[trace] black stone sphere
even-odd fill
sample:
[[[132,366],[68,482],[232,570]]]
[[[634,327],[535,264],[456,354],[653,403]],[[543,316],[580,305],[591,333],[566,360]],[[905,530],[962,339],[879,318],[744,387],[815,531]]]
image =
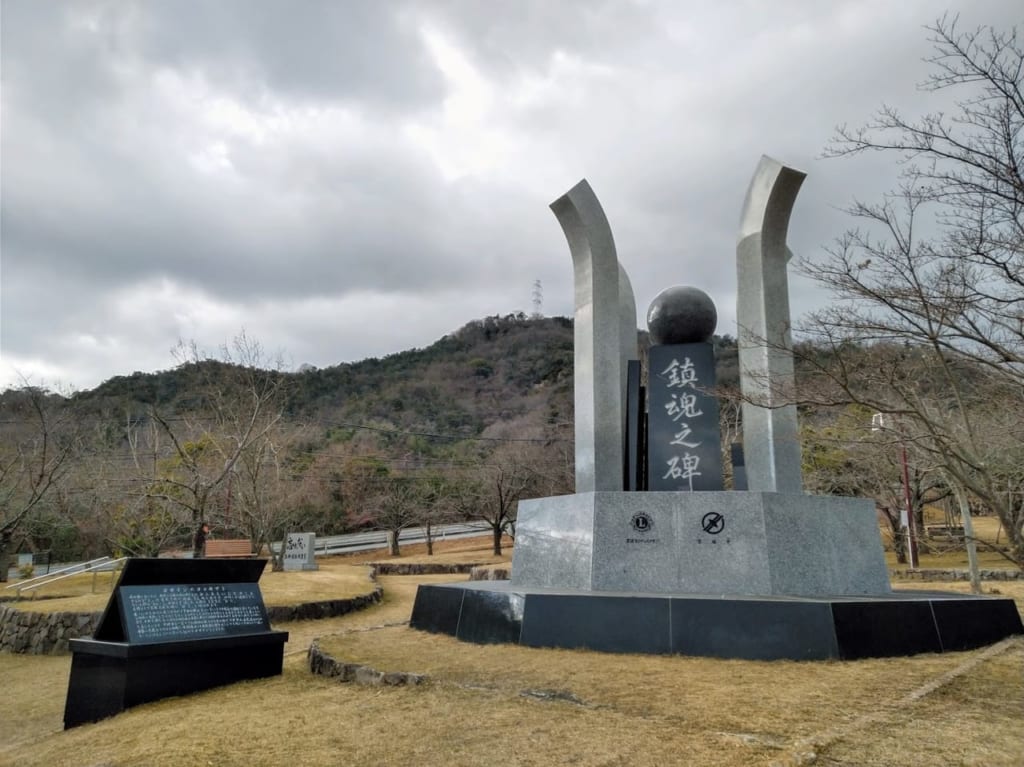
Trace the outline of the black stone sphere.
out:
[[[714,332],[717,322],[717,311],[711,298],[700,289],[689,286],[675,286],[662,291],[652,302],[647,314],[647,323],[652,345],[694,343],[708,341]]]

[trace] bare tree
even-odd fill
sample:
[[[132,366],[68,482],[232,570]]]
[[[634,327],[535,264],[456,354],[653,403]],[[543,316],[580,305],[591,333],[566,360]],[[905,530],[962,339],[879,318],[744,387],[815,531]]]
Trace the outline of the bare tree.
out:
[[[502,555],[502,537],[507,534],[514,537],[518,503],[521,499],[554,494],[553,479],[542,470],[543,451],[538,445],[531,443],[512,443],[498,448],[488,456],[486,464],[482,465],[475,480],[467,482],[462,488],[461,496],[457,500],[460,511],[468,518],[481,519],[491,527],[494,556]]]
[[[992,434],[979,432],[980,421],[996,424],[1001,440],[1018,441],[1024,393],[1024,231],[1024,51],[1016,29],[959,31],[956,17],[943,17],[930,29],[935,50],[932,75],[924,85],[933,91],[961,95],[952,114],[939,112],[911,121],[893,107],[884,107],[861,129],[839,128],[825,155],[835,157],[881,152],[895,155],[903,165],[900,186],[880,203],[856,202],[849,211],[863,226],[846,233],[821,261],[802,260],[800,270],[831,291],[836,300],[829,309],[814,313],[803,327],[812,344],[796,350],[807,376],[801,395],[804,400],[832,404],[857,403],[892,416],[903,440],[930,454],[934,465],[1000,516],[1014,547],[1014,559],[1024,567],[1024,503],[1005,493],[1006,479],[996,467]],[[993,409],[1012,417],[992,421]]]
[[[236,525],[245,531],[258,553],[265,545],[270,552],[273,570],[283,570],[284,546],[275,552],[270,545],[273,541],[283,540],[290,527],[301,520],[308,488],[304,477],[294,461],[293,451],[305,432],[302,426],[287,427],[279,423],[250,444],[240,455],[233,474],[229,476],[225,491],[226,498],[219,523],[223,530]]]
[[[950,494],[941,472],[930,466],[927,454],[910,447],[907,465],[907,488],[903,484],[903,461],[909,451],[896,432],[872,427],[872,412],[862,407],[851,406],[844,409],[836,418],[817,425],[804,425],[802,430],[804,482],[806,491],[814,493],[872,498],[887,527],[898,562],[907,563],[907,547],[901,512],[906,507],[906,497],[910,499],[909,519],[918,532],[923,529],[923,510],[926,502],[937,502]]]
[[[0,407],[5,425],[5,437],[0,446],[0,581],[6,581],[10,563],[10,552],[19,529],[52,491],[70,466],[77,439],[77,427],[73,413],[62,399],[38,387],[26,385],[17,391],[7,393]]]
[[[227,484],[244,453],[267,436],[282,418],[283,392],[286,381],[280,359],[269,359],[260,344],[242,333],[234,339],[231,349],[223,348],[219,359],[214,359],[199,352],[195,346],[179,346],[178,357],[199,378],[198,389],[199,400],[189,412],[167,413],[154,406],[149,414],[167,441],[171,455],[146,491],[147,496],[172,503],[187,511],[193,530],[205,522],[221,489]]]

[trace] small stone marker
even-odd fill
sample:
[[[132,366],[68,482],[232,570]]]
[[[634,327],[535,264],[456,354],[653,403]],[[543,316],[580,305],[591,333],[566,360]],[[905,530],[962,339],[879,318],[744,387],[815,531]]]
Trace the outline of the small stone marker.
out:
[[[289,533],[285,538],[284,571],[314,570],[318,569],[314,554],[315,533]]]

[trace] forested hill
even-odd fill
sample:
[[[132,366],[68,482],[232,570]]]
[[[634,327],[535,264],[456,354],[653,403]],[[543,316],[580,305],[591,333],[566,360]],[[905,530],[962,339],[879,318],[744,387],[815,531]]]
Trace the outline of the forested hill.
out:
[[[365,426],[456,436],[475,436],[497,428],[572,422],[573,331],[571,318],[532,318],[516,314],[475,320],[425,348],[409,350],[383,357],[284,374],[284,417],[342,429]],[[152,407],[179,413],[202,409],[202,391],[229,369],[223,362],[207,360],[156,373],[140,373],[112,378],[93,390],[77,393],[73,399],[87,411],[109,415],[128,412],[141,416]],[[737,378],[735,343],[729,338],[715,338],[720,383],[734,383]],[[646,334],[641,332],[641,344],[646,344]]]

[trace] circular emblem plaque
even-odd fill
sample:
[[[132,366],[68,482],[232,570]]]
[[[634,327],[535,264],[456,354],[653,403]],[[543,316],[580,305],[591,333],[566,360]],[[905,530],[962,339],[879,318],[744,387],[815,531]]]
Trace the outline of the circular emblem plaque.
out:
[[[702,517],[701,524],[703,531],[714,536],[719,533],[724,529],[725,523],[724,517],[721,513],[715,512],[709,512]]]
[[[640,512],[632,516],[631,525],[636,532],[643,533],[647,533],[652,531],[654,526],[654,521],[649,515],[643,512]]]

